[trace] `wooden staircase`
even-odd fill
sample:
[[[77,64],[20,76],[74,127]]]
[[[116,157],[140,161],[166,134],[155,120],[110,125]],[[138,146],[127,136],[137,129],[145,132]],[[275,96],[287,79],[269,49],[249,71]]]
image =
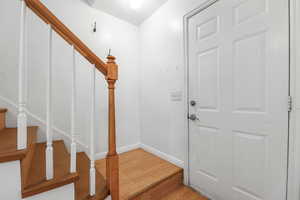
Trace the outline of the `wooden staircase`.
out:
[[[107,62],[104,62],[90,49],[61,21],[39,0],[20,0],[20,27],[18,79],[18,103],[17,128],[5,128],[5,117],[6,109],[0,109],[0,162],[5,162],[21,160],[21,175],[22,197],[25,198],[51,190],[71,183],[75,183],[75,198],[79,200],[84,199],[102,199],[110,194],[113,200],[119,200],[119,170],[118,155],[116,151],[115,98],[115,84],[118,79],[118,66],[115,61],[115,57],[111,55],[107,56]],[[37,127],[28,127],[27,112],[27,102],[28,80],[27,73],[28,45],[28,36],[30,29],[27,22],[29,9],[47,25],[48,33],[47,50],[47,64],[45,67],[47,72],[46,85],[46,139],[45,143],[37,143]],[[54,32],[69,44],[72,55],[72,68],[70,71],[71,83],[71,127],[69,131],[70,149],[69,153],[63,141],[53,141],[54,130],[53,117],[53,55],[54,49],[53,40]],[[91,131],[89,135],[89,144],[85,145],[85,151],[88,151],[88,155],[82,152],[77,152],[76,125],[77,78],[76,58],[79,53],[90,63],[92,80],[91,102]],[[99,71],[105,78],[108,88],[108,150],[106,162],[107,169],[106,180],[95,170],[95,148],[94,144],[96,117],[95,118],[96,102],[96,71]]]
[[[77,153],[77,172],[73,173],[70,173],[70,155],[64,143],[64,141],[60,140],[53,141],[54,157],[54,178],[50,180],[46,180],[46,159],[45,155],[46,143],[37,143],[37,135],[38,127],[28,127],[27,144],[27,148],[23,150],[17,150],[17,128],[5,128],[5,114],[8,109],[0,109],[0,119],[1,123],[0,130],[0,163],[1,163],[19,160],[21,161],[22,198],[33,196],[71,183],[75,183],[75,200],[86,200],[90,199],[97,200],[102,200],[108,196],[108,190],[106,184],[106,182],[101,174],[97,172],[96,175],[96,195],[92,197],[89,194],[89,177],[90,161],[87,155],[83,152]]]

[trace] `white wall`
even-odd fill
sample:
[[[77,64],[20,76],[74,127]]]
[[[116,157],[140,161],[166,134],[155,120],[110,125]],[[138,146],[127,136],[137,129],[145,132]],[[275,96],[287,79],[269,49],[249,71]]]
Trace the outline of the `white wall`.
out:
[[[120,74],[116,92],[117,108],[117,141],[119,147],[135,144],[139,142],[139,115],[138,108],[139,102],[138,97],[138,68],[139,46],[138,35],[139,31],[137,27],[94,9],[89,6],[81,0],[43,0],[50,10],[60,19],[82,40],[100,57],[105,60],[109,48],[112,48],[112,54],[117,57],[117,62],[119,65]],[[0,26],[5,28],[0,28],[0,96],[4,97],[12,103],[17,104],[17,97],[18,54],[20,1],[2,0],[0,3]],[[28,77],[29,81],[28,98],[28,110],[42,120],[45,120],[46,112],[46,87],[47,67],[47,26],[29,10],[28,20],[29,26]],[[55,33],[53,42],[54,50],[53,109],[54,115],[54,126],[69,134],[70,124],[71,80],[72,54],[71,47],[57,35]],[[88,140],[90,128],[90,123],[91,69],[90,64],[80,56],[77,56],[77,70],[78,74],[77,81],[78,86],[77,117],[77,131],[79,138],[84,144],[88,144]],[[97,73],[96,90],[97,90],[96,107],[97,124],[96,131],[96,152],[104,152],[107,148],[107,86],[101,73]],[[91,24],[94,19],[97,19],[98,31],[95,35],[91,30]],[[15,121],[11,121],[9,126],[16,126]],[[0,100],[0,107],[7,103]],[[13,111],[9,115],[13,116]]]
[[[184,118],[186,114],[184,110],[184,101],[171,101],[170,94],[184,91],[184,73],[183,28],[183,16],[193,9],[200,5],[204,0],[170,0],[165,4],[140,26],[141,53],[141,75],[140,79],[141,85],[140,91],[141,135],[141,142],[146,145],[150,146],[164,153],[183,161],[185,156],[185,136],[187,133],[184,129]]]
[[[0,188],[1,186],[0,194],[0,199],[7,200],[20,200],[22,199],[21,194],[21,176],[20,161],[14,161],[10,162],[0,163]],[[49,192],[44,192],[40,194],[25,198],[22,200],[52,200],[58,197],[60,198],[58,199],[69,200],[73,200],[75,195],[74,189],[74,185],[73,183],[48,191]]]
[[[20,171],[21,173],[20,166],[20,161],[11,161],[13,162],[0,163],[0,188],[1,186],[0,195],[0,199],[11,200],[17,200],[21,199],[21,176]]]

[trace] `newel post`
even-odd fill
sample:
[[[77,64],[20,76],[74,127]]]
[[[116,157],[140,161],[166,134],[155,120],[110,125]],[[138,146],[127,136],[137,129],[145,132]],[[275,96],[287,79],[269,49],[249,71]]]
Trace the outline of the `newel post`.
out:
[[[106,159],[106,168],[107,184],[110,191],[111,197],[112,195],[112,200],[119,200],[119,160],[118,155],[116,149],[116,137],[115,114],[115,84],[118,78],[118,66],[115,62],[115,57],[114,57],[110,55],[106,58],[108,59],[107,64],[107,74],[106,78],[108,85],[109,93],[108,97],[109,103],[109,138],[108,153]]]

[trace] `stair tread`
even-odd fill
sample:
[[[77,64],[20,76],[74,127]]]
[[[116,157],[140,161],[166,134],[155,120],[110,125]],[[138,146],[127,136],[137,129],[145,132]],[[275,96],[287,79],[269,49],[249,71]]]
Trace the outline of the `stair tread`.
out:
[[[156,186],[166,181],[175,176],[179,176],[183,173],[183,169],[172,164],[154,155],[147,152],[142,149],[136,149],[119,155],[120,183],[120,199],[134,199],[139,196],[146,193]],[[96,167],[99,172],[105,177],[106,173],[106,159],[96,160]],[[178,180],[182,180],[178,178]]]
[[[79,178],[78,173],[70,173],[70,156],[67,150],[63,141],[59,140],[60,141],[53,141],[53,152],[54,172],[54,176],[52,180],[46,180],[46,157],[45,153],[46,147],[46,143],[40,143],[36,144],[34,157],[33,158],[29,172],[29,176],[30,178],[24,187],[23,192],[23,197],[26,197],[53,189],[61,186],[67,184],[74,182]]]
[[[6,129],[0,131],[0,162],[6,162],[8,161],[19,160],[25,157],[27,150],[17,150],[17,128],[4,128]],[[36,142],[37,135],[37,131],[38,127],[28,127],[27,131],[28,131],[27,139],[27,143],[28,147],[31,144]]]
[[[84,152],[79,152],[81,153],[77,153],[77,171],[79,174],[80,178],[75,184],[75,199],[78,200],[101,200],[105,198],[108,194],[108,190],[106,186],[106,182],[101,174],[96,170],[96,194],[94,197],[90,197],[89,194],[89,182],[90,178],[89,176],[90,164],[90,160]]]

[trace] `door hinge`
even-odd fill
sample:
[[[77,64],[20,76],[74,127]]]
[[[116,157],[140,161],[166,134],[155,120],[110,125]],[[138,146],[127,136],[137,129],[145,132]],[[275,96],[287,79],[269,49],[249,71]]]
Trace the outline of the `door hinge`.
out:
[[[288,96],[288,112],[291,112],[293,107],[292,96]]]

